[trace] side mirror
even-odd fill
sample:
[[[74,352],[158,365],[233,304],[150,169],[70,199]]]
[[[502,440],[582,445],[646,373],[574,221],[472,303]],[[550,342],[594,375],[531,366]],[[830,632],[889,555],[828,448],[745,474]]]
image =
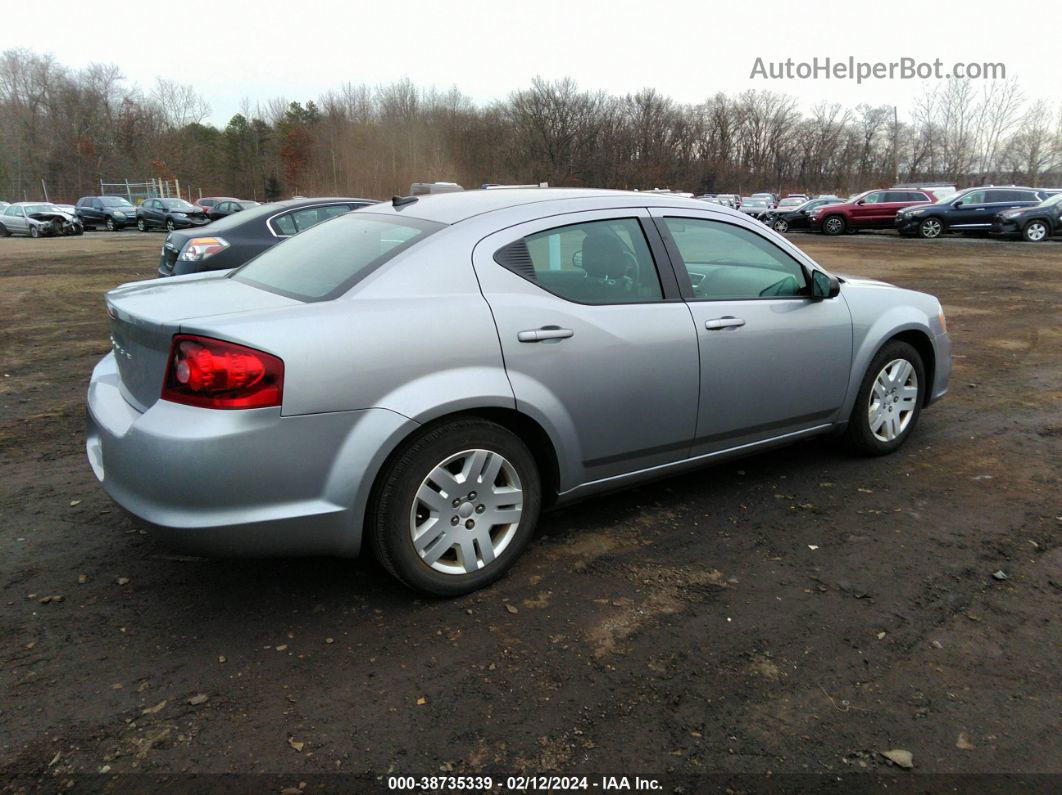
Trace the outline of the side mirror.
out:
[[[959,200],[954,202],[952,206],[956,208],[962,207],[964,203],[963,200]]]
[[[857,206],[862,206],[866,203],[864,199],[863,201],[862,199],[856,202]]]
[[[832,276],[818,270],[813,270],[811,276],[811,297],[816,300],[821,300],[833,298],[840,294],[840,283],[837,277]]]

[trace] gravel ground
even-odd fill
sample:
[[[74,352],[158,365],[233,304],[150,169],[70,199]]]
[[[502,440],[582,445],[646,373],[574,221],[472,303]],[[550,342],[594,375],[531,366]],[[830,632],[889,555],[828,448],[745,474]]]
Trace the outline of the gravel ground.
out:
[[[856,787],[1004,789],[1016,779],[988,780],[970,774],[1016,774],[1022,791],[1058,786],[1062,769],[1060,630],[1062,462],[1062,241],[1037,245],[959,238],[923,242],[882,234],[792,237],[827,267],[936,293],[944,303],[956,353],[951,395],[923,414],[917,432],[900,454],[878,460],[855,459],[830,440],[813,441],[595,500],[544,517],[538,537],[505,580],[476,595],[449,601],[421,600],[389,579],[372,560],[211,560],[175,555],[125,519],[96,485],[83,450],[83,397],[92,364],[109,348],[101,292],[121,282],[152,276],[163,235],[96,234],[73,239],[0,240],[0,567],[0,786],[11,790],[217,788],[257,791],[385,790],[387,775],[582,774],[598,790],[603,775],[655,776],[665,789],[697,792],[741,781],[746,788]],[[881,755],[898,748],[913,755],[911,772]],[[185,774],[272,774],[228,780]]]

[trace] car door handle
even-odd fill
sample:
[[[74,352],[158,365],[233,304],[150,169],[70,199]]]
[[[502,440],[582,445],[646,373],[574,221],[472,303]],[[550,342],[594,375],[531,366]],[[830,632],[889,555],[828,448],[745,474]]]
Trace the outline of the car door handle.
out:
[[[574,330],[562,328],[555,326],[546,326],[538,329],[519,331],[517,337],[519,342],[531,343],[549,340],[557,340],[569,338],[574,335]]]
[[[740,327],[745,325],[746,320],[730,316],[707,320],[704,327],[709,330],[716,330]]]

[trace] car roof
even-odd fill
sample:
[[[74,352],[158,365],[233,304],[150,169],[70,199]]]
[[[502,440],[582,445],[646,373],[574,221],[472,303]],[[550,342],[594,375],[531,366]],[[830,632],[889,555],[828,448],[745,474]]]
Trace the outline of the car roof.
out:
[[[384,202],[359,211],[408,216],[450,225],[488,213],[521,206],[540,205],[541,215],[548,215],[552,211],[564,212],[564,204],[579,200],[594,199],[606,200],[602,209],[614,207],[675,207],[704,210],[705,202],[698,199],[660,193],[580,188],[545,188],[513,189],[499,188],[490,190],[477,190],[420,196],[415,201],[395,207],[393,203]],[[742,217],[740,213],[720,205],[717,211],[714,207],[712,212],[723,212]]]

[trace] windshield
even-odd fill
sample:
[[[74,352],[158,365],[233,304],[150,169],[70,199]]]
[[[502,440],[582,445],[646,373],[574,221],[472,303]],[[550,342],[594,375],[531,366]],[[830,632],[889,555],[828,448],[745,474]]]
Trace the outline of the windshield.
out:
[[[248,209],[259,206],[259,203],[254,201],[241,201],[237,203],[244,209]]]
[[[1053,206],[1062,202],[1062,192],[1057,194],[1053,195],[1043,201],[1040,206],[1043,207]]]
[[[265,251],[232,274],[230,278],[273,292],[304,301],[326,300],[337,297],[384,263],[446,225],[412,218],[402,218],[355,211],[318,224]]]
[[[180,199],[162,199],[160,200],[165,208],[173,210],[182,210],[187,211],[196,209],[191,204],[184,200]]]
[[[747,199],[743,201],[743,205],[746,205],[755,207],[760,206],[758,207],[766,206],[767,202],[763,200],[759,199]]]
[[[102,197],[101,200],[102,204],[107,207],[132,207],[133,205],[126,199],[119,197]]]
[[[24,210],[27,215],[31,215],[41,213],[64,213],[65,211],[53,205],[47,204],[24,205]]]

